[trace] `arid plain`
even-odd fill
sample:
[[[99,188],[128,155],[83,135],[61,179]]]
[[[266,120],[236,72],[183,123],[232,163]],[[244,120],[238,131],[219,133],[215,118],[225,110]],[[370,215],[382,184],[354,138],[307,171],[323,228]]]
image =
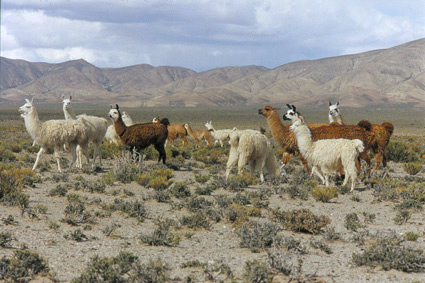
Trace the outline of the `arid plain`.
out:
[[[232,171],[232,179],[226,183],[223,177],[230,145],[194,148],[193,143],[183,148],[180,142],[174,147],[167,146],[167,165],[156,163],[156,151],[150,148],[145,151],[145,160],[140,164],[131,160],[119,147],[103,144],[103,167],[90,172],[74,168],[66,173],[59,173],[52,155],[47,153],[34,174],[31,170],[38,148],[34,147],[16,108],[0,108],[0,168],[2,172],[0,203],[0,274],[5,281],[76,282],[272,282],[425,282],[425,215],[423,209],[425,197],[425,111],[418,109],[343,109],[344,119],[348,125],[365,119],[378,124],[388,120],[396,127],[387,151],[388,167],[379,169],[366,179],[363,168],[353,193],[340,186],[340,180],[336,180],[333,190],[326,190],[317,179],[306,174],[298,158],[293,158],[287,167],[285,176],[273,177],[267,173],[265,183],[260,183],[258,174],[251,176],[247,167],[243,175],[236,177],[236,170]],[[190,123],[194,129],[204,129],[204,123],[211,120],[216,129],[232,128],[264,130],[274,145],[277,160],[282,153],[272,137],[265,118],[257,114],[260,107],[165,108],[126,109],[135,122],[148,122],[155,116],[166,117],[173,123]],[[60,105],[42,105],[38,108],[41,121],[63,118]],[[328,122],[326,109],[300,109],[307,122]],[[89,109],[79,105],[75,112],[107,117],[108,106]],[[70,152],[64,151],[62,161],[70,160]],[[26,267],[28,273],[21,272],[16,264]],[[273,105],[282,107],[280,117],[286,111],[284,105]]]

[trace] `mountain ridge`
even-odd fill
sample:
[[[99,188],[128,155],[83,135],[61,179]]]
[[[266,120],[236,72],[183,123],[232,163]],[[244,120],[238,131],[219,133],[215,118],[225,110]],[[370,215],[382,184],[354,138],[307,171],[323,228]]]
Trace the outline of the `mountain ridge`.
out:
[[[385,49],[373,50],[361,53],[310,60],[295,61],[271,69],[261,66],[230,66],[199,72],[183,67],[163,66],[154,67],[148,64],[141,64],[118,68],[99,68],[83,59],[73,60],[55,64],[38,62],[32,63],[24,60],[1,57],[0,103],[10,103],[20,101],[32,95],[41,103],[57,103],[62,95],[72,95],[75,101],[98,104],[100,100],[104,104],[119,103],[128,107],[147,106],[185,106],[189,107],[204,106],[273,104],[292,103],[305,107],[322,107],[329,100],[338,100],[351,107],[409,106],[425,108],[425,38]]]

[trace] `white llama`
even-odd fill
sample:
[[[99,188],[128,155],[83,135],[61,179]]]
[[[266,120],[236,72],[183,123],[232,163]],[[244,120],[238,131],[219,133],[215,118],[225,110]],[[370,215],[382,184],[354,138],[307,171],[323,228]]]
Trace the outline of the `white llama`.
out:
[[[234,165],[238,164],[238,174],[241,174],[244,167],[248,162],[252,174],[256,168],[259,170],[260,176],[260,181],[264,183],[263,168],[264,166],[268,172],[276,176],[280,173],[280,168],[275,156],[270,142],[266,136],[255,130],[239,130],[235,129],[230,135],[229,145],[231,146],[228,161],[226,167],[226,180],[229,178],[230,172]]]
[[[69,170],[73,165],[76,159],[76,148],[78,144],[87,158],[87,162],[89,165],[88,142],[87,129],[80,121],[70,120],[50,120],[43,123],[39,121],[38,114],[32,100],[25,99],[26,103],[18,109],[24,119],[26,128],[28,132],[33,139],[35,144],[41,146],[36,159],[36,160],[32,169],[35,170],[40,160],[41,155],[49,148],[53,148],[55,157],[57,161],[58,171],[62,172],[60,161],[60,156],[59,152],[65,145],[69,145],[72,155],[72,161],[68,169]]]
[[[338,102],[334,104],[333,105],[331,101],[328,101],[329,105],[329,122],[330,124],[334,122],[336,122],[341,125],[344,125],[343,119],[341,114],[339,110],[339,101],[336,101]]]
[[[72,96],[68,99],[62,96],[63,104],[63,110],[66,120],[77,120],[81,122],[86,126],[87,130],[87,134],[90,142],[94,143],[94,150],[93,157],[92,168],[95,168],[95,162],[97,155],[99,158],[99,166],[102,167],[102,159],[101,144],[105,136],[107,129],[108,125],[108,121],[106,119],[94,116],[89,116],[84,114],[76,116],[73,109],[71,105]],[[81,168],[81,150],[77,147],[78,159],[77,166]]]
[[[290,106],[288,105],[290,108],[284,116],[284,120],[291,120],[292,124],[289,129],[294,132],[296,136],[299,150],[305,159],[313,166],[312,170],[312,174],[315,173],[328,188],[329,184],[328,175],[336,171],[343,165],[345,176],[343,187],[347,184],[349,178],[351,178],[351,191],[354,191],[355,181],[357,176],[356,165],[356,160],[360,152],[364,150],[363,142],[358,139],[349,140],[347,139],[334,139],[318,140],[313,142],[310,130],[304,121],[304,119],[299,112],[297,112],[294,105]],[[325,176],[323,177],[321,173]]]
[[[116,133],[114,125],[112,120],[112,124],[108,126],[105,136],[104,140],[110,143],[114,143],[118,145],[121,144],[121,141],[117,133]],[[122,114],[122,119],[124,123],[126,126],[130,126],[134,124],[133,120],[132,119],[129,114],[125,111],[123,111]]]
[[[212,124],[212,121],[208,121],[205,125],[210,132],[212,137],[215,139],[215,145],[218,141],[219,142],[221,147],[223,147],[223,142],[229,141],[230,135],[233,131],[232,129],[229,129],[215,130]]]

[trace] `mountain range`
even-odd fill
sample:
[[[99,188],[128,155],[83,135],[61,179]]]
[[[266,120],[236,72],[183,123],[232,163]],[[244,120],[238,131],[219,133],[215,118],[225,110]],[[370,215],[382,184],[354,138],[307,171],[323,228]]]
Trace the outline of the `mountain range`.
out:
[[[55,64],[30,62],[23,60],[1,57],[0,104],[20,102],[31,96],[35,97],[38,103],[59,103],[62,95],[68,96],[72,95],[74,101],[89,104],[107,104],[116,103],[128,107],[180,106],[193,107],[200,106],[265,105],[279,105],[290,103],[305,107],[322,107],[330,101],[339,100],[344,107],[386,107],[401,106],[425,108],[425,38],[390,48],[349,55],[312,60],[297,61],[271,69],[261,66],[237,66],[218,68],[200,72],[181,67],[162,66],[156,67],[147,64],[143,64],[119,68],[99,68],[82,59]]]

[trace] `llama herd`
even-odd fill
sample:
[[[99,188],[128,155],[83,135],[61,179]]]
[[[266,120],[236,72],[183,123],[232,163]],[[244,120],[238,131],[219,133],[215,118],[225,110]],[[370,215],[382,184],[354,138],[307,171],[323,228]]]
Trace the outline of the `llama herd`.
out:
[[[127,148],[139,153],[152,144],[159,154],[158,162],[166,162],[166,143],[174,144],[174,140],[181,138],[184,146],[188,144],[187,136],[194,140],[196,149],[200,141],[205,141],[209,147],[213,139],[222,146],[227,142],[231,145],[225,173],[226,181],[236,163],[239,175],[247,164],[252,172],[259,170],[260,182],[264,182],[263,169],[276,176],[284,173],[284,168],[294,155],[298,155],[307,172],[318,176],[324,185],[329,186],[329,175],[337,171],[345,174],[344,187],[351,178],[351,191],[354,190],[357,173],[360,169],[360,159],[364,160],[367,166],[366,171],[369,176],[371,162],[368,152],[373,151],[376,160],[375,171],[382,164],[386,167],[385,151],[395,127],[389,122],[385,122],[380,125],[363,120],[356,125],[345,125],[339,107],[339,102],[332,104],[329,100],[329,124],[319,123],[306,123],[304,118],[294,105],[287,104],[288,109],[282,118],[291,122],[292,126],[285,126],[277,113],[279,109],[268,105],[258,110],[258,114],[265,117],[274,139],[283,151],[281,164],[279,165],[269,139],[259,131],[249,129],[241,130],[236,128],[215,130],[210,120],[205,125],[206,129],[193,130],[189,123],[171,125],[167,118],[160,119],[156,117],[149,123],[134,123],[128,113],[120,111],[119,106],[111,107],[108,114],[112,121],[111,125],[106,119],[84,114],[76,116],[71,104],[72,97],[68,98],[62,97],[64,120],[52,120],[40,122],[33,100],[26,99],[24,105],[19,108],[27,130],[36,145],[41,146],[32,170],[35,170],[42,154],[49,148],[54,150],[54,155],[57,161],[58,171],[62,172],[59,152],[65,148],[71,150],[72,158],[68,171],[75,163],[78,168],[82,168],[82,154],[86,157],[88,171],[90,166],[89,143],[93,144],[94,150],[91,168],[95,167],[96,158],[99,157],[99,166],[102,166],[101,145],[103,141],[119,144],[124,144]],[[310,173],[309,164],[312,168]]]

